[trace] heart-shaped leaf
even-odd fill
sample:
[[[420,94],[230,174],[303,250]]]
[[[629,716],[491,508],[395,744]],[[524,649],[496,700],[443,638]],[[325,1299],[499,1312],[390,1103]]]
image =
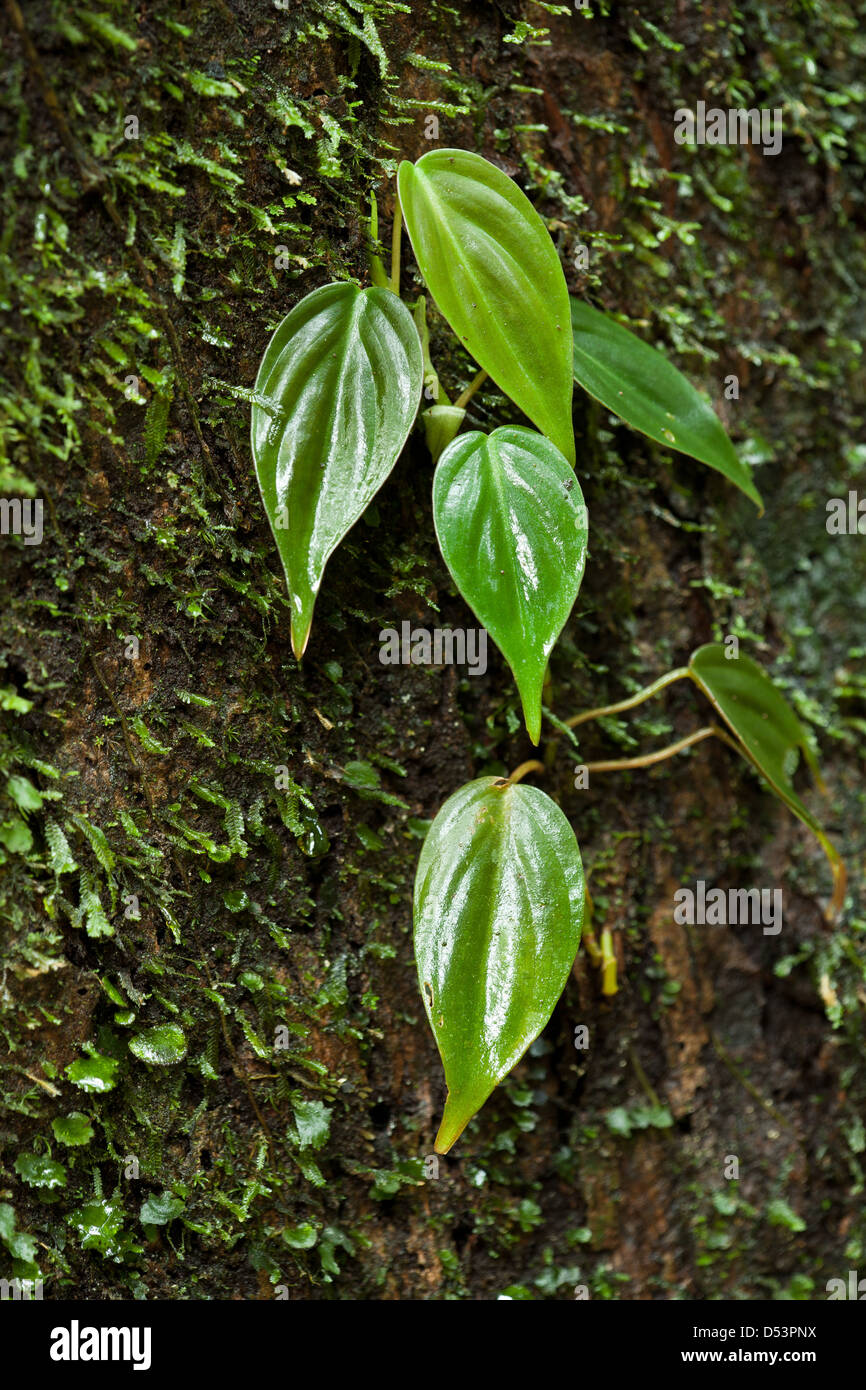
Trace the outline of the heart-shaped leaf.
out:
[[[443,453],[434,476],[433,497],[434,522],[442,554],[459,590],[504,655],[515,676],[530,737],[536,745],[540,737],[542,688],[548,657],[572,609],[582,580],[587,546],[587,515],[580,487],[567,460],[547,438],[529,429],[505,426],[488,435],[476,431],[456,438]]]
[[[503,1080],[545,1026],[564,987],[579,946],[585,903],[584,873],[575,834],[560,808],[539,789],[485,776],[465,785],[444,804],[427,833],[417,869],[414,902],[414,942],[420,989],[444,1067],[448,1093],[435,1151],[447,1152],[499,1082]]]
[[[763,509],[749,466],[740,460],[713,408],[665,356],[604,313],[571,296],[571,318],[573,334],[573,372],[578,384],[626,423],[661,444],[694,457],[722,473]]]
[[[439,308],[468,352],[543,433],[555,443],[573,466],[575,457],[571,410],[573,392],[571,338],[567,287],[558,255],[546,227],[523,192],[509,177],[475,152],[441,148],[425,154],[414,164],[402,162],[397,173],[400,203],[419,268]]]
[[[256,380],[251,429],[252,449],[261,493],[283,565],[291,603],[291,636],[294,653],[300,658],[308,641],[314,605],[327,561],[392,471],[415,419],[423,383],[422,353],[417,331],[407,307],[389,290],[339,283],[325,286],[309,294],[282,320],[266,348]]]
[[[760,666],[745,654],[728,657],[722,644],[707,644],[693,652],[688,669],[691,677],[710,700],[736,738],[738,746],[779,798],[817,837],[829,860],[834,878],[834,892],[831,911],[834,916],[843,907],[847,878],[843,862],[821,826],[798,797],[792,784],[792,777],[801,751],[820,787],[821,780],[817,764],[801,724],[793,710]]]

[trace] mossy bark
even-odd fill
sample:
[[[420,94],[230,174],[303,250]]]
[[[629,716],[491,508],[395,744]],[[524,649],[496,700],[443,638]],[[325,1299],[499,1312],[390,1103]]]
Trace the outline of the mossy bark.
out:
[[[9,1239],[0,1274],[42,1271],[48,1296],[183,1298],[574,1298],[818,1297],[862,1255],[863,849],[864,539],[827,535],[824,502],[863,483],[864,138],[857,84],[860,5],[594,5],[594,13],[528,3],[170,3],[6,6],[3,267],[11,346],[2,369],[2,495],[45,499],[45,536],[38,547],[4,535],[2,803],[5,1091],[0,1196],[35,1249]],[[530,757],[512,678],[495,652],[486,673],[379,664],[379,631],[402,624],[471,626],[436,549],[430,510],[431,462],[417,431],[385,489],[329,564],[303,665],[292,658],[285,589],[252,472],[245,395],[272,327],[303,294],[332,278],[368,279],[364,205],[372,190],[390,228],[394,162],[435,144],[476,148],[519,180],[549,223],[573,291],[623,314],[705,388],[756,470],[766,516],[698,463],[658,450],[576,396],[577,467],[591,518],[591,554],[579,602],[552,660],[545,704],[560,717],[621,697],[683,661],[700,642],[731,633],[774,672],[816,737],[831,793],[826,819],[853,872],[847,915],[832,934],[820,921],[830,884],[819,849],[727,749],[710,741],[662,768],[574,786],[577,765],[679,738],[706,720],[696,693],[676,687],[629,719],[583,729],[579,748],[549,724],[542,745],[546,785],[576,826],[601,924],[613,930],[620,990],[610,999],[583,953],[548,1029],[445,1160],[430,1157],[445,1089],[413,975],[411,880],[425,822],[461,782]],[[677,926],[672,895],[701,877],[717,885],[784,888],[783,932]],[[674,111],[697,102],[783,109],[783,150],[676,145]],[[452,398],[475,370],[434,315],[433,357]],[[470,423],[483,429],[520,419],[489,382],[471,402]],[[403,295],[411,304],[422,286],[404,246]]]

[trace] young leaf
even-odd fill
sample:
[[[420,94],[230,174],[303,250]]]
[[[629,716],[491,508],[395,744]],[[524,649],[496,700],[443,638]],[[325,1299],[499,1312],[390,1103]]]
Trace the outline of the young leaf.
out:
[[[548,439],[528,429],[505,426],[488,435],[476,431],[456,438],[443,453],[434,476],[433,497],[434,522],[442,554],[459,590],[504,655],[515,676],[530,737],[536,745],[540,737],[542,688],[547,660],[575,602],[583,574],[587,544],[587,515],[580,488],[566,459]]]
[[[579,945],[586,897],[583,870],[575,834],[561,810],[539,789],[487,777],[467,783],[442,806],[426,837],[417,869],[414,902],[414,942],[420,989],[444,1067],[448,1096],[434,1149],[446,1153],[471,1119],[545,1026],[564,987]]]
[[[661,444],[691,456],[721,472],[763,510],[763,505],[748,465],[741,461],[712,407],[665,356],[604,313],[571,296],[574,377],[580,386],[633,428]]]
[[[816,761],[797,716],[760,666],[745,654],[729,659],[722,644],[707,644],[693,652],[688,669],[691,677],[710,700],[732,732],[744,754],[780,799],[817,837],[829,860],[835,881],[831,911],[834,916],[844,904],[847,875],[843,862],[821,826],[796,794],[791,779],[801,750],[816,781],[822,785]]]
[[[543,433],[555,443],[573,466],[575,457],[571,412],[573,389],[568,294],[563,271],[550,235],[526,196],[509,177],[475,152],[441,148],[425,154],[414,164],[402,162],[397,173],[400,203],[419,268],[439,308],[468,352]]]
[[[423,371],[420,341],[410,313],[395,295],[386,290],[341,283],[324,286],[308,295],[280,322],[265,351],[256,380],[251,428],[252,448],[261,493],[283,565],[291,603],[291,637],[294,654],[300,659],[308,640],[315,601],[327,561],[389,475],[412,427],[421,395]]]

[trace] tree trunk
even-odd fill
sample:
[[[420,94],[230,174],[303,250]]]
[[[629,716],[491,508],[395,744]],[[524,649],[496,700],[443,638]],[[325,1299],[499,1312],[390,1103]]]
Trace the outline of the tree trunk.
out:
[[[4,1006],[2,1193],[16,1224],[0,1247],[0,1275],[41,1273],[48,1297],[482,1299],[819,1298],[862,1257],[864,934],[863,908],[864,546],[861,537],[828,535],[825,502],[863,484],[864,133],[858,112],[859,3],[809,7],[594,0],[591,13],[568,5],[220,0],[90,8],[6,0],[3,297],[10,314],[2,382],[2,496],[44,500],[42,544],[4,534],[2,803]],[[849,912],[832,932],[821,921],[830,881],[819,847],[730,750],[712,740],[657,768],[574,781],[577,765],[659,747],[706,723],[709,707],[680,684],[626,717],[580,728],[580,748],[546,721],[538,779],[574,823],[596,905],[596,927],[612,930],[619,991],[608,997],[585,950],[544,1034],[445,1159],[431,1156],[445,1085],[415,979],[411,935],[412,878],[425,825],[462,782],[531,757],[510,672],[492,646],[486,673],[379,663],[381,629],[473,625],[436,548],[430,505],[432,463],[417,430],[385,487],[328,565],[304,663],[291,656],[288,600],[248,449],[249,393],[269,333],[301,296],[335,278],[369,283],[365,213],[375,190],[383,241],[391,232],[395,162],[439,145],[476,149],[516,179],[550,225],[573,292],[625,318],[708,392],[739,448],[755,463],[766,515],[703,464],[659,449],[576,392],[577,471],[590,513],[591,549],[580,599],[552,658],[545,705],[559,717],[622,698],[685,660],[698,644],[731,634],[773,673],[815,736],[830,795],[801,787],[850,862]],[[695,883],[784,889],[783,930],[678,926],[673,893]],[[678,145],[675,111],[697,105],[782,109],[783,147]],[[431,312],[432,355],[450,395],[476,372],[442,319]],[[489,381],[473,400],[469,424],[487,430],[522,418]],[[404,237],[401,292],[411,306],[423,287]]]

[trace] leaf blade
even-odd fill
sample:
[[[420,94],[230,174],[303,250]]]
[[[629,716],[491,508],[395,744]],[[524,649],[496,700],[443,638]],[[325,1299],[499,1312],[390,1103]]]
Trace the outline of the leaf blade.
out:
[[[662,445],[694,457],[725,475],[763,511],[763,503],[752,479],[750,467],[739,459],[727,434],[709,403],[664,355],[608,315],[571,296],[571,316],[574,347],[573,371],[576,382],[627,424]]]
[[[397,173],[400,203],[419,268],[439,308],[469,353],[500,387],[573,464],[575,460],[571,407],[573,392],[568,294],[563,271],[551,237],[529,200],[510,178],[481,156],[469,151],[442,148],[425,154],[416,163],[402,162]]]
[[[284,570],[291,603],[292,644],[297,658],[302,655],[309,637],[313,611],[327,561],[392,471],[415,419],[424,379],[420,342],[409,311],[395,295],[378,288],[362,290],[349,282],[323,286],[304,298],[279,324],[265,349],[256,379],[251,422],[251,442],[259,487]]]
[[[434,475],[433,496],[434,524],[442,554],[460,592],[495,641],[515,675],[529,735],[536,745],[540,737],[542,688],[548,657],[574,605],[583,576],[587,545],[587,516],[581,489],[567,460],[546,437],[525,428],[503,427],[487,435],[476,431],[458,437],[444,450]]]
[[[448,1095],[435,1151],[447,1152],[468,1122],[545,1026],[566,982],[579,946],[584,911],[585,885],[577,837],[560,809],[539,789],[487,777],[466,784],[443,805],[427,835],[419,861],[414,897],[414,936],[419,985],[445,1071]]]
[[[829,860],[834,880],[834,892],[831,910],[834,915],[843,907],[847,876],[843,862],[821,825],[796,794],[788,768],[792,751],[802,752],[815,779],[820,783],[818,767],[802,725],[793,710],[761,667],[745,654],[729,659],[722,644],[710,643],[698,648],[691,656],[688,668],[691,677],[717,710],[733,733],[744,754],[783,803],[815,834]]]

